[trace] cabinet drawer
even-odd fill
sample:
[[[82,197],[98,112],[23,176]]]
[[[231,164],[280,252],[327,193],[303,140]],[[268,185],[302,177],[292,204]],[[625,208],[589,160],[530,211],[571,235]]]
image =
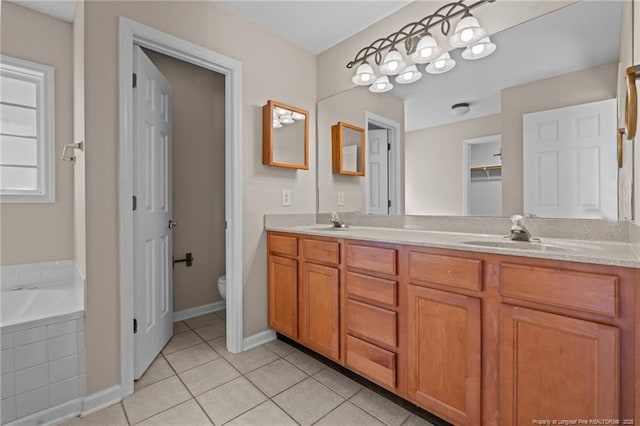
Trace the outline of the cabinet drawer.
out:
[[[302,243],[303,245],[302,250],[305,260],[334,264],[339,264],[339,243],[332,241],[326,241],[311,239],[303,239]]]
[[[347,366],[371,379],[375,382],[391,389],[395,388],[396,384],[396,354],[378,347],[352,336],[347,336],[346,361]]]
[[[348,300],[347,305],[347,331],[366,339],[395,349],[397,340],[396,325],[396,313],[392,311],[352,300]]]
[[[269,234],[268,241],[268,248],[270,252],[275,253],[291,256],[297,256],[297,238],[292,236],[288,236]]]
[[[347,246],[347,266],[373,272],[376,272],[393,275],[397,274],[397,255],[395,249],[349,244]]]
[[[619,277],[610,275],[561,270],[512,264],[501,264],[501,295],[587,312],[599,314],[611,317],[616,317],[618,313],[619,297],[618,287]]]
[[[411,252],[409,258],[409,275],[411,280],[427,281],[440,284],[461,288],[473,290],[481,290],[482,272],[482,261],[480,260],[430,254],[418,252]]]
[[[388,280],[364,275],[356,273],[348,272],[346,278],[346,290],[348,296],[352,296],[392,307],[397,306],[397,285],[396,281]]]

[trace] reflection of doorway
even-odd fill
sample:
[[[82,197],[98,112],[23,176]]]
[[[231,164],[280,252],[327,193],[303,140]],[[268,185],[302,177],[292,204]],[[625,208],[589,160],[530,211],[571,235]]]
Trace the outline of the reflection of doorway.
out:
[[[367,146],[365,150],[366,160],[366,214],[399,214],[403,211],[400,206],[400,185],[399,144],[400,124],[386,118],[366,111],[365,115],[366,129],[366,140]]]
[[[465,215],[476,216],[502,216],[502,173],[501,134],[483,137],[463,140],[463,209]]]

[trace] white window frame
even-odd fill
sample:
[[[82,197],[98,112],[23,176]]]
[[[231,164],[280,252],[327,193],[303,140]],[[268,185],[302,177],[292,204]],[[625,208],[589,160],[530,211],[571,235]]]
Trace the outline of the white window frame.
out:
[[[0,73],[18,79],[36,84],[37,138],[37,182],[38,186],[36,190],[14,191],[3,191],[0,186],[0,203],[55,203],[55,165],[54,161],[55,141],[54,76],[54,68],[49,66],[23,60],[0,54]]]

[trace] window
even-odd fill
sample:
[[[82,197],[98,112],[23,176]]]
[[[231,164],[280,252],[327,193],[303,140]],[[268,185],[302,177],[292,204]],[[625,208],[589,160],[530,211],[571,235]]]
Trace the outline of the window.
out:
[[[54,133],[54,69],[50,67],[2,55],[0,59],[0,202],[55,202],[54,164],[53,160],[55,144]]]

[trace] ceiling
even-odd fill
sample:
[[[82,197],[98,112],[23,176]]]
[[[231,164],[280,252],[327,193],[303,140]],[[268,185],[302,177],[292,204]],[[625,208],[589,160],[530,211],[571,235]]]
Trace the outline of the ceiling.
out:
[[[451,53],[457,64],[452,71],[439,75],[423,74],[422,80],[405,86],[396,83],[392,93],[405,100],[405,129],[409,131],[494,114],[500,112],[500,93],[501,89],[515,86],[619,60],[620,42],[620,31],[622,19],[622,2],[600,1],[581,1],[549,14],[545,15],[491,36],[492,41],[498,46],[496,52],[489,57],[475,61],[468,61],[461,58],[461,48]],[[461,117],[454,117],[451,112],[451,105],[462,102],[471,103],[471,112]],[[423,72],[424,66],[418,66]]]
[[[8,0],[11,2],[16,4],[54,17],[69,22],[73,22],[75,15],[75,0],[46,0],[42,1],[38,0]]]
[[[410,3],[413,0],[374,0],[340,1],[333,0],[277,1],[266,0],[258,1],[232,0],[214,0],[220,5],[229,10],[304,49],[313,54],[318,54],[337,44]]]

